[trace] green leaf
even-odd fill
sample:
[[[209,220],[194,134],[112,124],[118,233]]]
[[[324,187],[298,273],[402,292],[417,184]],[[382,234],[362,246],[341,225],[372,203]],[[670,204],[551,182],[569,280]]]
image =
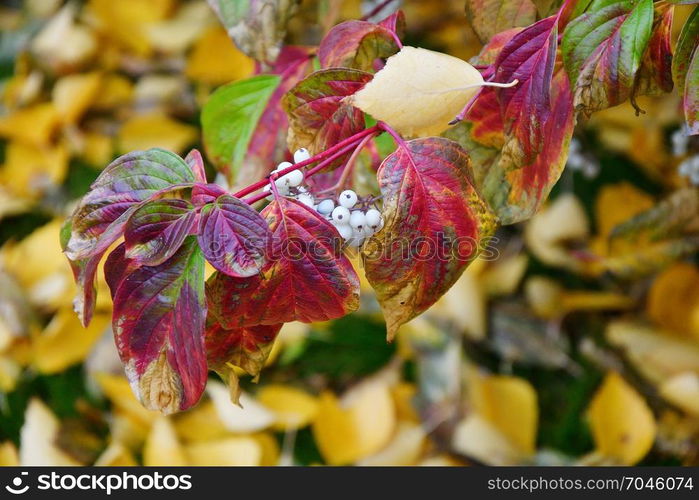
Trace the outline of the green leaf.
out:
[[[201,117],[204,145],[209,159],[218,169],[226,174],[229,182],[234,183],[248,148],[252,135],[269,100],[281,81],[281,77],[276,75],[261,75],[219,87],[210,97],[203,107]]]

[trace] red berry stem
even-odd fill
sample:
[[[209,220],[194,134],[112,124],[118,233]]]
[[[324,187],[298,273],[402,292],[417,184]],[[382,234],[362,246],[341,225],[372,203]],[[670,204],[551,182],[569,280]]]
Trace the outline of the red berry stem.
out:
[[[338,151],[342,150],[348,146],[352,147],[359,143],[364,137],[375,134],[381,131],[377,124],[356,134],[344,140],[308,159],[290,166],[276,173],[279,178],[288,173],[314,163],[321,162],[331,156],[333,161],[339,156],[346,153],[347,150],[338,155]],[[236,197],[241,198],[262,188],[269,183],[269,175],[264,179],[245,187],[232,195]],[[317,165],[306,174],[307,177],[313,169],[318,167]],[[326,161],[324,167],[330,163]]]

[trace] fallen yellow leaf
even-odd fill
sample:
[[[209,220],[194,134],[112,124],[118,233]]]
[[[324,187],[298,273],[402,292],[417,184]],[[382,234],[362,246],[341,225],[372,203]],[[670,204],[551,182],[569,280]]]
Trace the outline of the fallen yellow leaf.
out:
[[[219,85],[251,76],[254,69],[254,61],[237,49],[226,33],[222,28],[217,27],[210,29],[196,42],[187,62],[186,74],[190,79],[211,85]]]
[[[588,410],[588,416],[597,451],[603,455],[616,460],[622,465],[633,465],[642,459],[652,447],[656,432],[656,424],[652,413],[643,398],[616,372],[608,373],[593,399]]]
[[[388,385],[384,381],[367,379],[344,395],[341,400],[327,390],[320,395],[318,412],[312,428],[315,439],[320,451],[329,465],[345,465],[360,460],[381,450],[390,441],[396,425],[395,410]]]
[[[186,148],[196,140],[197,134],[197,128],[176,121],[161,113],[154,113],[145,115],[135,116],[124,123],[118,134],[118,147],[120,152],[127,152],[158,147],[182,154]]]
[[[290,386],[280,385],[266,385],[259,390],[256,396],[259,402],[275,414],[276,419],[273,426],[277,430],[284,431],[298,429],[309,425],[315,417],[318,409],[318,404],[315,398],[304,391]]]

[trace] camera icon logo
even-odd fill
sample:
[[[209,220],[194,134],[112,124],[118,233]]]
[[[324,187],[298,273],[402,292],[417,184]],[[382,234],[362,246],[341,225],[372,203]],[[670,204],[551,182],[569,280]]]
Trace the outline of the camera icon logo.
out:
[[[15,477],[12,481],[12,485],[5,486],[6,490],[11,493],[17,495],[25,493],[29,489],[29,485],[24,485],[22,488],[23,480],[23,476],[28,476],[28,472],[21,472],[20,476]]]

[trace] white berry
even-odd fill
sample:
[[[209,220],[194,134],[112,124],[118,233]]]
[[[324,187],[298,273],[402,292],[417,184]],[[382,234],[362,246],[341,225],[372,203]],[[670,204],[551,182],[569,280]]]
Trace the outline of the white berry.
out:
[[[285,179],[289,186],[294,187],[298,186],[302,183],[304,179],[304,173],[300,170],[295,170],[284,175],[281,179]]]
[[[308,150],[304,148],[302,148],[297,150],[294,154],[294,163],[299,163],[303,161],[308,160],[311,156]]]
[[[345,190],[340,194],[339,199],[339,204],[344,207],[350,209],[356,204],[358,198],[356,193],[352,190]]]
[[[337,230],[341,237],[346,240],[352,237],[353,233],[353,232],[352,228],[348,225],[342,224],[334,224],[334,226]]]
[[[360,210],[356,210],[351,212],[350,219],[350,224],[352,228],[358,231],[362,231],[366,223],[366,217],[364,213]]]
[[[339,224],[345,224],[343,225],[349,224],[350,218],[350,213],[347,208],[342,206],[337,206],[339,207],[334,208],[332,212],[332,220]]]
[[[314,200],[313,196],[307,193],[302,193],[298,195],[297,200],[303,204],[311,208],[314,208]]]
[[[379,226],[381,219],[381,214],[379,210],[375,209],[370,209],[365,213],[366,220],[366,224],[373,229],[377,228]]]
[[[335,206],[334,202],[330,199],[327,199],[323,200],[319,203],[317,208],[318,212],[324,215],[327,215],[332,213],[335,207]]]
[[[272,201],[273,199],[273,194],[271,194],[270,191],[271,191],[271,187],[269,184],[265,186],[264,185],[263,192],[268,193],[270,193],[266,198],[267,200]]]

